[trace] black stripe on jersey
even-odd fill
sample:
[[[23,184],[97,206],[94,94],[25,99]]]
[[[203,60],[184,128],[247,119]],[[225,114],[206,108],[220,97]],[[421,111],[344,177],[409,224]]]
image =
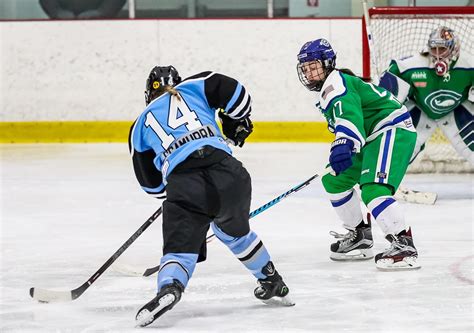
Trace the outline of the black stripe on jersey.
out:
[[[263,242],[261,241],[260,241],[249,254],[244,257],[238,259],[243,262],[248,260],[253,257],[258,250],[263,246]]]
[[[250,103],[250,97],[248,94],[247,99],[248,100],[244,100],[245,94],[246,96],[246,91],[245,87],[242,86],[241,92],[240,93],[237,99],[234,104],[227,112],[227,114],[231,114],[233,112],[243,103],[247,104],[246,105]],[[245,113],[246,109],[245,107],[241,110]],[[236,118],[235,114],[230,117],[235,118]]]
[[[170,264],[177,264],[186,274],[188,278],[189,279],[190,279],[189,274],[187,270],[180,262],[176,261],[167,261],[165,264],[160,267],[159,272],[165,267]]]
[[[251,104],[251,99],[249,95],[247,101],[247,102],[242,110],[238,111],[240,112],[232,116],[232,118],[237,119],[243,118],[249,114],[250,114],[251,109],[250,102]]]
[[[234,79],[219,73],[215,73],[209,77],[205,79],[205,93],[208,103],[211,108],[218,109],[225,109],[225,108],[231,99],[239,83]]]

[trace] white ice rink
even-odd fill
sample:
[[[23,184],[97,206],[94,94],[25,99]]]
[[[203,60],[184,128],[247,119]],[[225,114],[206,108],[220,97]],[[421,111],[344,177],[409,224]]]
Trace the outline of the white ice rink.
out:
[[[69,303],[40,304],[29,297],[30,286],[68,291],[84,283],[160,205],[161,201],[149,197],[141,191],[134,177],[126,144],[1,145],[1,289],[0,332],[315,332],[474,332],[473,289],[473,178],[466,175],[449,175],[407,176],[406,183],[410,188],[439,192],[439,201],[433,206],[403,204],[408,222],[412,227],[422,266],[419,271],[397,272],[377,272],[373,261],[342,263],[329,260],[330,230],[343,231],[318,181],[252,219],[250,224],[267,246],[279,271],[284,277],[296,306],[289,308],[268,307],[253,297],[255,280],[222,244],[215,240],[208,244],[208,260],[198,265],[180,304],[146,329],[134,328],[134,317],[138,308],[150,300],[156,292],[155,277],[145,278],[131,274],[157,264],[161,254],[161,220],[157,220],[79,299]],[[242,149],[236,149],[236,156],[243,161],[253,178],[252,208],[256,208],[303,181],[324,167],[328,148],[327,144],[248,144]],[[375,253],[389,245],[374,222]]]

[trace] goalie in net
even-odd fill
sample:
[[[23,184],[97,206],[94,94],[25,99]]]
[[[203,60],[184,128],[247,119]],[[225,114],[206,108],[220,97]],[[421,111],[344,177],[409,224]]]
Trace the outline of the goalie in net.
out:
[[[458,154],[469,162],[471,173],[474,168],[474,129],[473,112],[474,92],[473,83],[474,73],[471,62],[472,57],[466,53],[461,51],[461,42],[453,30],[445,26],[439,26],[430,33],[427,42],[427,50],[422,53],[399,59],[391,60],[389,67],[381,76],[379,85],[391,91],[400,101],[404,101],[411,115],[418,134],[416,145],[411,161],[412,163],[424,148],[427,141],[438,127],[441,130]]]

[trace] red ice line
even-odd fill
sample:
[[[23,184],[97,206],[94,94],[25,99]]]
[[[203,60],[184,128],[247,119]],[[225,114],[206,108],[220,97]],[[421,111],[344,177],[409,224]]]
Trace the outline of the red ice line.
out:
[[[450,268],[453,275],[459,280],[467,283],[472,285],[474,284],[474,280],[471,278],[464,276],[463,275],[460,269],[461,265],[466,261],[470,259],[474,258],[474,254],[463,258],[457,262],[453,264],[452,264]]]

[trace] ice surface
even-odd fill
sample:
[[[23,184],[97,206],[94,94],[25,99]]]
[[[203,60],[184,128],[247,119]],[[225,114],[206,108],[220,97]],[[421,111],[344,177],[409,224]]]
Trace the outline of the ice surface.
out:
[[[296,306],[283,308],[265,306],[252,296],[256,281],[222,244],[215,240],[208,244],[208,260],[198,266],[180,303],[147,330],[173,332],[398,332],[473,331],[473,179],[467,175],[407,176],[405,184],[413,189],[439,192],[439,200],[435,206],[404,204],[407,221],[412,227],[422,266],[419,271],[399,272],[379,272],[372,261],[344,263],[329,260],[330,230],[343,231],[318,181],[252,219],[251,225],[267,246],[279,271],[285,278]],[[1,145],[1,287],[0,332],[139,332],[144,330],[134,328],[134,317],[137,310],[155,295],[155,277],[143,278],[133,274],[158,263],[162,244],[160,221],[156,222],[79,299],[69,303],[41,304],[31,299],[28,293],[30,286],[68,291],[84,283],[157,208],[161,202],[142,193],[134,177],[126,144],[50,145]],[[235,149],[237,157],[243,161],[253,178],[252,208],[258,207],[323,169],[327,156],[328,144],[246,144],[243,149]],[[374,226],[375,253],[388,245],[379,229]]]

